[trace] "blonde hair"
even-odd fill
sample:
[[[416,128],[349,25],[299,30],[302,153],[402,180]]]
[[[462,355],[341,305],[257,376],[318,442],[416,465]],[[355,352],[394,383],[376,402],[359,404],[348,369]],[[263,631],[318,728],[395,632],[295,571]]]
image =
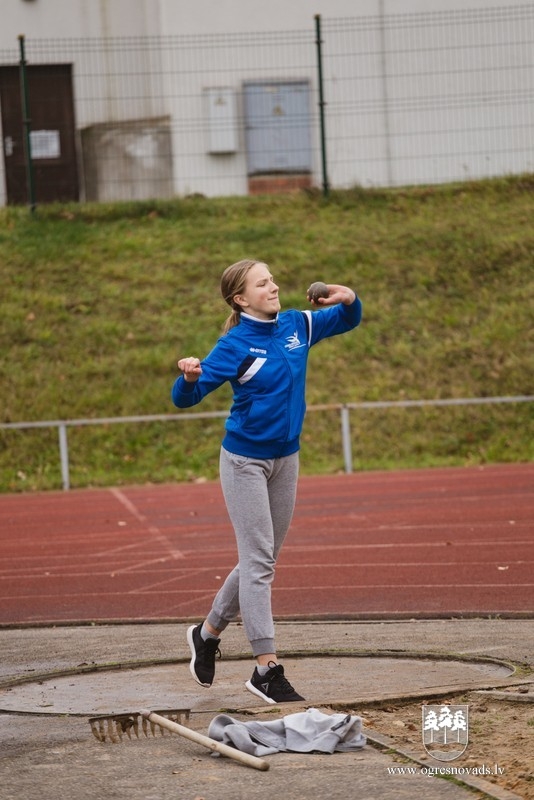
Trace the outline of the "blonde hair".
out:
[[[252,267],[259,263],[263,263],[256,260],[244,259],[226,268],[221,277],[220,288],[222,296],[225,301],[232,309],[231,313],[224,323],[222,331],[224,335],[233,327],[239,324],[240,320],[241,306],[234,300],[235,296],[243,293],[245,289],[246,280],[248,273]]]

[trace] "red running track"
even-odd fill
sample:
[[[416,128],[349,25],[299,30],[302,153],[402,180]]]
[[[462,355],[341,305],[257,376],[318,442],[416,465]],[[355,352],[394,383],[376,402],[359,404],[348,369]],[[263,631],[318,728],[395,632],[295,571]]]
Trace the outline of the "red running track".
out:
[[[276,617],[359,618],[426,617],[460,615],[534,615],[534,464],[401,471],[301,478],[294,521],[278,564],[273,589],[273,609]],[[166,485],[0,496],[0,625],[119,621],[178,620],[203,617],[236,556],[233,534],[227,518],[218,482],[194,485]]]

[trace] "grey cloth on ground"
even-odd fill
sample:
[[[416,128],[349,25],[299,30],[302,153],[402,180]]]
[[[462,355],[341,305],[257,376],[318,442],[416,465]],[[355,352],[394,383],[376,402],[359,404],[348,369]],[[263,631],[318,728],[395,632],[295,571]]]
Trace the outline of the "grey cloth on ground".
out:
[[[244,752],[260,757],[286,751],[305,753],[317,752],[328,753],[353,751],[366,746],[366,737],[361,733],[362,723],[360,716],[340,714],[326,714],[313,707],[303,712],[298,712],[273,721],[251,721],[243,722],[224,714],[217,715],[209,725],[208,737],[235,747]]]

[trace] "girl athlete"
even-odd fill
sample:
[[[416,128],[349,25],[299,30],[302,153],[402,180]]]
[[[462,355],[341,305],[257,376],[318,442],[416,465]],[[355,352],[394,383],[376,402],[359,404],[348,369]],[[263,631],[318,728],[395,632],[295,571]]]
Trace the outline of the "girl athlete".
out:
[[[172,387],[172,400],[178,408],[190,408],[226,381],[230,381],[234,395],[220,454],[220,481],[229,516],[234,528],[238,552],[238,562],[221,587],[204,622],[190,627],[187,636],[192,656],[189,670],[200,685],[208,687],[213,683],[221,632],[240,614],[256,663],[252,677],[244,685],[268,704],[303,700],[290,683],[277,659],[271,605],[271,588],[277,559],[293,515],[298,477],[299,439],[305,414],[305,383],[309,348],[323,339],[353,330],[360,322],[362,313],[360,300],[352,289],[342,285],[328,284],[328,297],[317,300],[319,311],[280,311],[279,289],[266,263],[245,259],[226,268],[221,279],[221,292],[232,311],[214,348],[202,362],[196,357],[183,357],[177,362],[182,374]]]

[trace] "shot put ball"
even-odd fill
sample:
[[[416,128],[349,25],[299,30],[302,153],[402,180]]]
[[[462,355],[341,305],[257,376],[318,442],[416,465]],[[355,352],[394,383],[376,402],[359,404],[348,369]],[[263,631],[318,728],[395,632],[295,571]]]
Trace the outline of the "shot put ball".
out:
[[[307,291],[307,295],[309,299],[312,303],[317,304],[318,299],[322,297],[326,299],[329,295],[328,289],[325,283],[320,281],[312,283]]]

